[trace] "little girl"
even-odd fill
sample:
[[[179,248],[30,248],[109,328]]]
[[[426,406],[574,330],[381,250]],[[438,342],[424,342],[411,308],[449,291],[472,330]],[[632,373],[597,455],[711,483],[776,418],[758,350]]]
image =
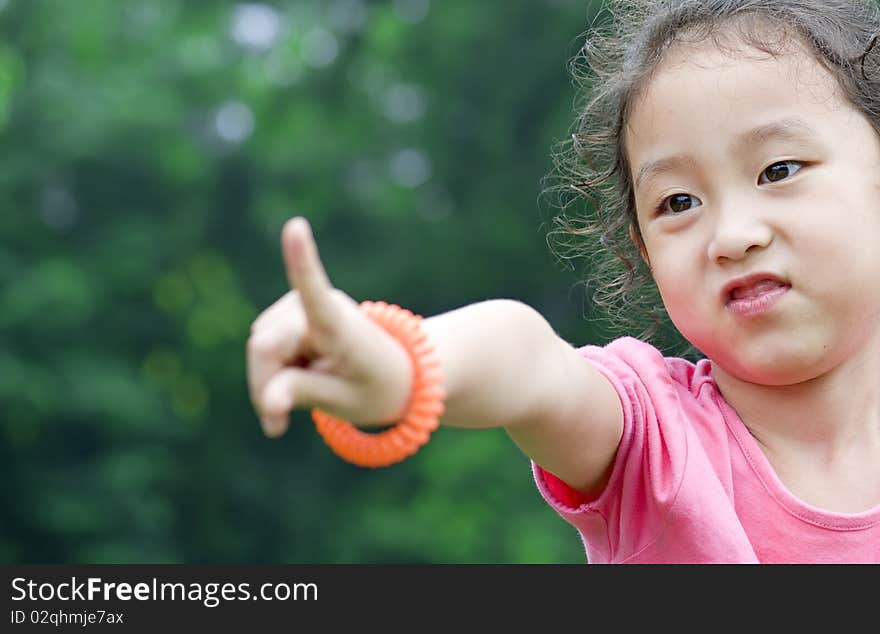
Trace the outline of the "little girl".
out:
[[[880,205],[880,70],[874,45],[880,29],[880,12],[866,0],[644,0],[609,4],[615,19],[587,42],[591,96],[579,117],[567,190],[597,201],[595,218],[582,234],[617,258],[627,277],[611,281],[607,295],[630,292],[641,266],[648,273],[676,330],[704,356],[695,363],[663,354],[646,340],[623,336],[604,346],[572,347],[534,309],[513,300],[489,300],[413,323],[425,339],[421,349],[328,282],[306,219],[294,218],[284,226],[281,245],[292,290],[256,318],[247,347],[249,393],[267,435],[281,435],[293,408],[311,408],[363,427],[439,417],[439,424],[476,428],[501,426],[531,459],[536,484],[549,505],[580,532],[589,562],[880,563]],[[397,444],[424,443],[431,426],[402,428]],[[424,350],[433,351],[434,370],[425,361]]]

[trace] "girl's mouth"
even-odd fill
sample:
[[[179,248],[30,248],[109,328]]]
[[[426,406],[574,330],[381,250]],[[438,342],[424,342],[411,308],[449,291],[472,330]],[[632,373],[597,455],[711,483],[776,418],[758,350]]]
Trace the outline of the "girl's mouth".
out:
[[[767,312],[772,309],[779,300],[790,290],[791,286],[776,280],[766,279],[759,281],[752,285],[734,288],[730,293],[726,307],[733,312],[742,316],[755,316]]]

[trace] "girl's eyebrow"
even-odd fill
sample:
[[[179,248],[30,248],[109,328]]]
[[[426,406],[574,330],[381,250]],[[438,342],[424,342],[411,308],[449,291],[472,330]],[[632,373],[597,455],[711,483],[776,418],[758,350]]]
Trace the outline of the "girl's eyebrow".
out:
[[[759,125],[736,136],[732,144],[732,148],[740,150],[765,143],[773,138],[791,141],[806,141],[815,140],[817,132],[800,117],[794,116]],[[695,164],[694,158],[681,155],[675,155],[661,158],[647,162],[638,169],[634,187],[638,188],[645,179],[676,168],[684,164]]]
[[[733,148],[743,148],[762,143],[774,138],[793,141],[811,140],[817,136],[817,132],[800,117],[794,116],[760,125],[737,136],[733,144]]]
[[[696,161],[691,157],[683,155],[674,155],[650,161],[644,164],[639,169],[635,181],[635,189],[639,188],[642,182],[663,172],[671,171],[683,165],[695,165]]]

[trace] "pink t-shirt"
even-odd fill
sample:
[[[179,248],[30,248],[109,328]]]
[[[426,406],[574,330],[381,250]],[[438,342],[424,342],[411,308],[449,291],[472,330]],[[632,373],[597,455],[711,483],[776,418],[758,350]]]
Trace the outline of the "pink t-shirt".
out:
[[[813,507],[796,498],[782,483],[738,415],[722,397],[712,377],[710,360],[702,359],[695,364],[681,358],[665,357],[653,346],[628,336],[604,346],[583,346],[578,352],[609,380],[619,395],[624,411],[623,432],[608,485],[596,500],[587,500],[550,473],[531,463],[541,496],[580,533],[589,563],[880,563],[880,506],[861,513],[835,513]]]

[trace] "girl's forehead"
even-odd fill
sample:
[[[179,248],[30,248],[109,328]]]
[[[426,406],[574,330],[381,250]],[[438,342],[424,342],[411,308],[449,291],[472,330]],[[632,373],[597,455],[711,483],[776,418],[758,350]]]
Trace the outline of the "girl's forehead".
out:
[[[665,51],[654,71],[647,79],[648,86],[658,78],[670,73],[685,72],[695,69],[715,70],[736,69],[745,79],[750,74],[764,73],[773,69],[787,77],[791,77],[791,70],[796,71],[796,77],[808,80],[815,79],[817,71],[821,75],[829,75],[809,49],[795,38],[789,38],[785,43],[779,43],[777,49],[764,50],[742,40],[726,38],[721,44],[709,39],[696,42],[677,42]]]
[[[653,182],[649,175],[669,170],[657,166],[712,164],[743,158],[768,139],[824,139],[828,142],[839,135],[851,135],[857,128],[860,134],[871,129],[864,115],[850,103],[834,76],[803,47],[793,46],[788,50],[773,55],[745,44],[737,48],[713,46],[711,42],[673,46],[630,105],[622,140],[634,187],[637,191]]]
[[[750,107],[749,97],[758,99],[785,96],[795,102],[831,105],[835,97],[841,97],[840,86],[831,74],[803,44],[792,38],[783,47],[769,52],[742,41],[727,41],[720,46],[711,40],[676,43],[664,52],[662,59],[633,94],[627,109],[627,128],[648,110],[672,108],[679,109],[692,109],[699,106],[707,108],[738,105]]]

